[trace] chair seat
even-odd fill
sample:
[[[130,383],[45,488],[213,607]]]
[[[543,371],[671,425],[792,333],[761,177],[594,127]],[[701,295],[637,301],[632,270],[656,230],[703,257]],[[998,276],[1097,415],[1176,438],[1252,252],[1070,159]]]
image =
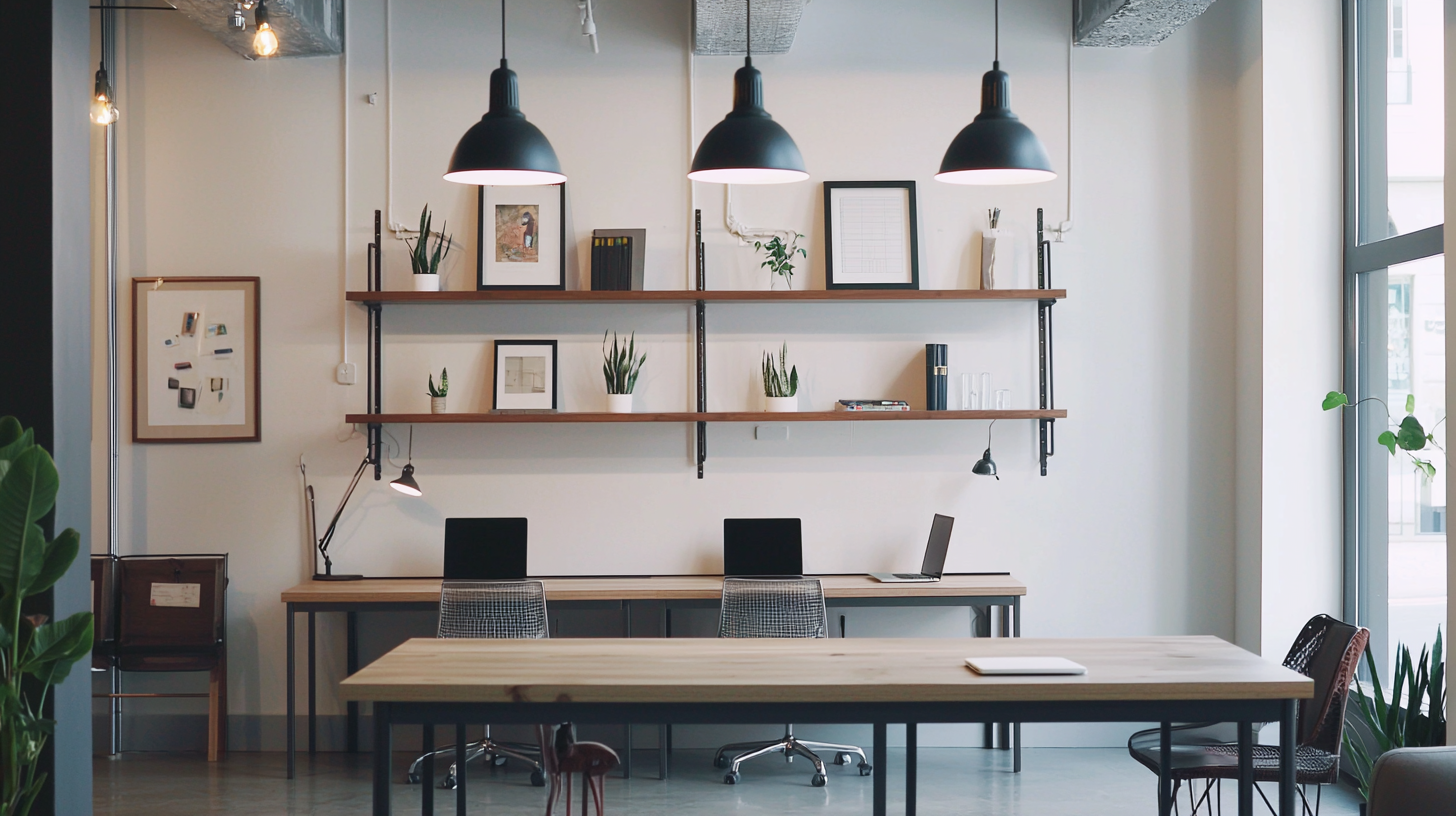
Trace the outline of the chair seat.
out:
[[[1238,779],[1238,744],[1207,742],[1196,740],[1174,742],[1171,754],[1171,772],[1174,779]],[[1296,782],[1300,784],[1330,784],[1338,781],[1338,756],[1309,746],[1297,746],[1296,751]],[[1136,733],[1129,742],[1129,754],[1155,774],[1159,769],[1160,737],[1157,729]],[[1278,782],[1280,777],[1280,760],[1278,746],[1253,745],[1255,782]]]

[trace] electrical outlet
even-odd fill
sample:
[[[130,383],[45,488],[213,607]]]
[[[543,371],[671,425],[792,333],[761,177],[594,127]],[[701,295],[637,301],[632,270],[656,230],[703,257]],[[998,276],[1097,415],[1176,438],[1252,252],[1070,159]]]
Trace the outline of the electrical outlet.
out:
[[[336,371],[336,379],[339,384],[346,385],[352,385],[356,383],[357,377],[357,367],[355,363],[343,362],[338,365]]]
[[[761,441],[787,441],[789,437],[789,429],[787,425],[759,425],[755,427],[755,439]]]

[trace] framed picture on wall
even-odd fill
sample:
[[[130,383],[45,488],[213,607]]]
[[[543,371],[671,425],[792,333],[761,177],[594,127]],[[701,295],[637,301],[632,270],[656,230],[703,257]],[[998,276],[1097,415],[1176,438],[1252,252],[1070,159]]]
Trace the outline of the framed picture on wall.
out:
[[[557,340],[496,340],[495,344],[494,363],[493,410],[557,411]]]
[[[259,277],[181,277],[132,279],[132,352],[133,362],[132,417],[133,442],[187,443],[261,441]]]
[[[566,286],[566,232],[565,217],[566,185],[523,186],[483,186],[478,188],[477,267],[478,290],[564,290]]]
[[[826,289],[918,289],[918,236],[915,181],[824,182]]]

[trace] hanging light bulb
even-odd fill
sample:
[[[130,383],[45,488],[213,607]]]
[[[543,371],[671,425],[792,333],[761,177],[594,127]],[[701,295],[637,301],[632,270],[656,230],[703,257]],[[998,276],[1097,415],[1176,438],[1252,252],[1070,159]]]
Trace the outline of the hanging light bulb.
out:
[[[801,153],[787,131],[764,109],[761,73],[751,63],[751,2],[746,0],[749,35],[745,65],[735,73],[733,110],[703,138],[696,151],[688,177],[695,181],[731,184],[769,184],[795,182],[809,178]]]
[[[255,53],[261,57],[271,57],[277,53],[279,46],[279,41],[268,20],[268,14],[265,2],[258,0],[254,13],[254,18],[256,29],[253,45]]]
[[[113,94],[108,75],[103,63],[95,74],[95,88],[90,111],[90,118],[94,123],[104,126],[116,122],[119,117],[119,112],[114,103]]]

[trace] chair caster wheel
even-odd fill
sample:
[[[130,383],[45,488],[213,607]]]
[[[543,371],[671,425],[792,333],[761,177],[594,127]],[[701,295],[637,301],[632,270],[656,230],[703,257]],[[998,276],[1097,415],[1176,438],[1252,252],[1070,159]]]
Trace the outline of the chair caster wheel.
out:
[[[420,784],[421,780],[420,774],[415,772],[411,772],[407,774],[406,780],[407,784]]]
[[[493,756],[490,763],[495,767],[504,767],[507,763],[508,758],[504,756]]]
[[[447,775],[440,785],[440,789],[449,790],[454,790],[457,786],[457,782],[455,776],[453,775]]]
[[[726,756],[722,755],[717,755],[714,759],[714,767],[720,769],[727,768],[730,763]]]
[[[873,766],[866,762],[862,762],[858,766],[859,775],[862,777],[871,775],[873,770]]]
[[[811,778],[811,786],[816,787],[823,787],[827,784],[827,779],[825,775],[820,773],[815,773]]]
[[[731,771],[724,775],[724,784],[733,785],[738,783],[740,779],[740,773]]]
[[[836,754],[836,755],[832,763],[840,766],[847,765],[851,762],[853,755],[847,753],[841,752]]]
[[[540,768],[536,768],[532,770],[530,777],[530,782],[533,787],[544,787],[546,783],[544,774]]]

